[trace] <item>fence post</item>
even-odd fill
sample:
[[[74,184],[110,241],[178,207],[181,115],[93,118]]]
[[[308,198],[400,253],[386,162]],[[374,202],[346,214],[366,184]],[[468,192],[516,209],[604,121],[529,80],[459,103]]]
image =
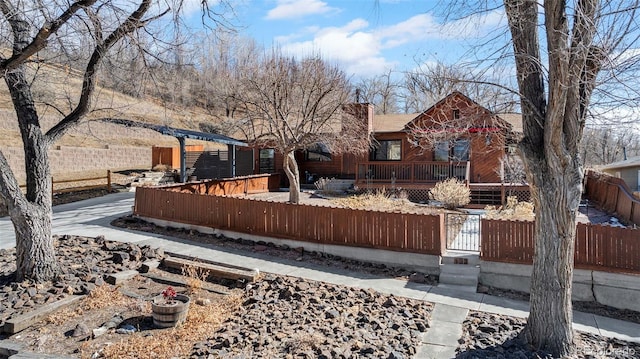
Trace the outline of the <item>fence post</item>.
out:
[[[110,194],[112,188],[111,179],[111,171],[109,170],[107,170],[107,190]]]

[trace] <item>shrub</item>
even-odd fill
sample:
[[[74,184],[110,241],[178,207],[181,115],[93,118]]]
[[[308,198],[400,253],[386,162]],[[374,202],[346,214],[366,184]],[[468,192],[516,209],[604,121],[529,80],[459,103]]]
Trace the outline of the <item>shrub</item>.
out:
[[[442,206],[448,209],[453,209],[464,206],[470,203],[471,197],[470,189],[462,182],[455,178],[450,178],[444,181],[436,183],[433,189],[430,190],[429,195],[431,199],[440,202]]]

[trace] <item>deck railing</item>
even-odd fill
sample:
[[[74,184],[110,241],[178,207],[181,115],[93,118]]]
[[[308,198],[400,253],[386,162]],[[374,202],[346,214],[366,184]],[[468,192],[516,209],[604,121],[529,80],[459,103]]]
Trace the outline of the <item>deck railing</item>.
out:
[[[369,182],[374,183],[379,182],[404,183],[433,183],[441,181],[445,179],[454,177],[462,181],[468,182],[469,178],[469,162],[438,162],[434,161],[426,162],[397,162],[389,161],[387,162],[369,162],[359,163],[356,178],[356,182]]]

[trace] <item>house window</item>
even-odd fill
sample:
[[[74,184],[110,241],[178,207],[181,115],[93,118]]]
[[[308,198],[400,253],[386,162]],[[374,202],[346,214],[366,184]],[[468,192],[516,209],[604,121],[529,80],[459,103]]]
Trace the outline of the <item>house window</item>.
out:
[[[456,109],[454,109],[453,112],[453,119],[459,119],[460,117],[460,110]]]
[[[469,160],[470,148],[470,143],[468,139],[459,139],[461,140],[456,140],[452,143],[448,141],[438,142],[434,148],[434,161],[439,161],[443,162],[454,161],[460,162]]]
[[[275,173],[275,149],[261,149],[259,152],[259,173]]]
[[[469,161],[469,147],[470,145],[469,140],[465,139],[463,140],[456,140],[453,147],[452,152],[452,156],[451,161]]]
[[[306,151],[306,155],[305,159],[308,161],[331,161],[332,159],[331,154],[329,150],[325,144],[321,143],[317,143],[312,146],[308,147]]]
[[[448,161],[449,159],[449,144],[448,140],[443,142],[439,142],[435,145],[434,152],[434,160],[437,161]]]
[[[371,153],[370,158],[373,161],[397,161],[401,160],[401,140],[380,140],[374,148]]]

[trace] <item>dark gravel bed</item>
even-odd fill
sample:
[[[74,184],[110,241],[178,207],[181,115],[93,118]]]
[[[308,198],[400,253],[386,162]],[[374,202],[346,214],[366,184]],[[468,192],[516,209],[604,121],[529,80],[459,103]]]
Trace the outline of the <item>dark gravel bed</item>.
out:
[[[122,243],[109,241],[102,237],[95,238],[64,235],[66,236],[54,236],[54,245],[56,249],[56,256],[60,264],[61,272],[56,280],[50,283],[38,284],[29,281],[15,282],[15,248],[0,250],[0,327],[9,318],[31,311],[43,305],[63,298],[70,295],[87,294],[98,286],[104,284],[104,276],[110,274],[126,270],[139,268],[143,261],[151,259],[161,259],[164,255],[162,250],[153,249],[148,246],[140,247],[134,244]]]
[[[631,322],[640,324],[640,312],[626,309],[620,309],[604,305],[596,302],[574,301],[573,303],[573,309],[578,311]],[[524,301],[528,302],[530,297],[528,293],[479,285],[477,292],[489,294],[495,296]]]
[[[533,350],[516,337],[525,325],[525,319],[474,311],[471,311],[463,324],[463,335],[459,341],[460,345],[458,349],[456,358],[462,359],[481,358],[553,358],[547,353]],[[567,357],[573,359],[592,359],[599,358],[634,359],[640,357],[640,344],[632,343],[616,339],[593,334],[575,331],[575,349],[573,354]]]
[[[437,285],[439,277],[400,268],[390,267],[383,264],[359,261],[320,252],[313,252],[305,251],[300,248],[292,248],[285,245],[281,246],[265,242],[254,242],[250,240],[229,238],[221,235],[206,234],[191,230],[158,226],[130,215],[113,220],[111,224],[118,227],[165,235],[188,240],[195,242],[210,244],[218,247],[231,248],[244,251],[255,252],[286,259],[306,262],[334,268],[341,268],[358,272],[367,273],[388,277],[404,279],[413,282],[431,285]]]
[[[243,304],[239,312],[228,320],[206,342],[196,343],[191,358],[397,358],[410,358],[415,354],[423,334],[429,327],[431,305],[425,302],[381,294],[369,289],[360,289],[295,278],[267,274],[261,281],[247,286]]]

